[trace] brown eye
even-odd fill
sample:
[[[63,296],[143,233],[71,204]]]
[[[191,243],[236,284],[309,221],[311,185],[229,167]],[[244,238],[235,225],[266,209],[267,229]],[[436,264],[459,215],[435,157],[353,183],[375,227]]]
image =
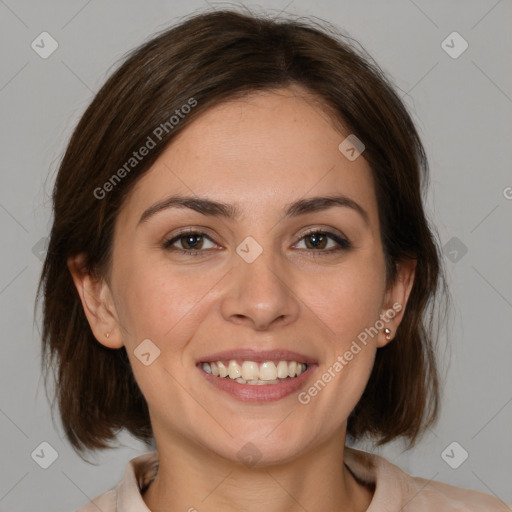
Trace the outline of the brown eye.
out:
[[[318,232],[314,233],[308,235],[304,237],[306,244],[307,248],[312,249],[325,249],[328,244],[329,237],[322,233]]]
[[[186,231],[188,232],[183,232],[163,243],[163,248],[169,250],[187,254],[198,255],[206,251],[202,249],[212,249],[215,245],[211,239],[205,233],[194,231]],[[213,245],[210,247],[205,247],[205,243],[209,242]]]
[[[304,240],[306,249],[313,251],[327,253],[331,253],[351,248],[350,242],[346,239],[334,233],[316,230],[317,231],[311,231],[302,236],[299,242]],[[329,241],[334,242],[334,244],[329,245]]]
[[[197,234],[189,234],[182,236],[178,239],[182,245],[184,249],[201,249],[203,244],[204,240],[201,235]]]

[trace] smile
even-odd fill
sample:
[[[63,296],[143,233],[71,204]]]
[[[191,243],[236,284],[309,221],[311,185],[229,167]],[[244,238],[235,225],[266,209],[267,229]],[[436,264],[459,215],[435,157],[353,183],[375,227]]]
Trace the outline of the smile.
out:
[[[306,363],[282,360],[276,361],[266,361],[259,363],[249,360],[231,360],[225,361],[198,362],[196,366],[208,384],[213,389],[243,402],[256,403],[274,402],[298,393],[307,385],[319,364],[310,362]]]

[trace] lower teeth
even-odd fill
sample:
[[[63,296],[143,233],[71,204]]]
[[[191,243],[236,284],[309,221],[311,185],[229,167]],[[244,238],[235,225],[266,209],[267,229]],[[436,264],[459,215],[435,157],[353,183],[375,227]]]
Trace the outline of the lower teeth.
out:
[[[251,380],[247,381],[243,378],[231,379],[238,383],[242,384],[257,385],[277,384],[285,380],[288,380],[295,377],[286,377],[288,378],[271,380],[266,381],[260,380]],[[228,377],[224,377],[228,379],[230,378]]]

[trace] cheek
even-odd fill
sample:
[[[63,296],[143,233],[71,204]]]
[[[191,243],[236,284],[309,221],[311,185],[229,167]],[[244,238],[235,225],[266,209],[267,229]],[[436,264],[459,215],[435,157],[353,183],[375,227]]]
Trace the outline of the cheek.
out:
[[[309,279],[304,280],[301,286],[300,298],[315,315],[328,332],[339,341],[345,343],[355,337],[363,330],[373,325],[379,317],[384,288],[384,282],[385,276],[380,272],[378,264],[373,266],[350,265],[328,273],[316,275],[312,285]]]
[[[154,265],[148,265],[132,272],[119,289],[121,300],[119,311],[119,319],[125,328],[124,342],[135,378],[148,403],[158,410],[163,404],[168,403],[169,397],[162,393],[162,389],[175,388],[174,399],[182,408],[186,405],[180,401],[187,396],[181,396],[179,387],[172,375],[180,380],[184,378],[183,367],[183,357],[188,342],[193,336],[195,325],[202,320],[197,316],[202,313],[199,305],[201,297],[206,293],[201,287],[188,286],[183,277],[167,278],[164,269]],[[146,366],[140,356],[149,351],[151,363]]]
[[[329,345],[329,355],[324,368],[319,376],[319,388],[325,385],[326,391],[315,391],[319,394],[325,394],[325,400],[335,417],[347,417],[359,400],[366,386],[373,367],[376,350],[376,342],[378,331],[375,326],[381,312],[381,306],[385,285],[384,267],[382,261],[375,257],[361,257],[344,271],[338,273],[336,287],[330,284],[328,300],[324,297],[323,321],[336,333],[331,338],[335,341]],[[317,297],[321,299],[321,291]]]
[[[122,312],[120,320],[126,322],[131,338],[152,337],[156,340],[161,340],[193,306],[198,301],[194,293],[188,289],[188,293],[183,293],[183,286],[179,279],[162,279],[162,275],[156,275],[149,273],[139,273],[132,276],[126,284],[126,292],[123,297]]]
[[[133,348],[144,339],[150,338],[163,350],[171,345],[174,353],[192,337],[194,328],[200,323],[210,299],[208,294],[219,280],[219,276],[208,274],[198,270],[191,271],[172,266],[163,260],[150,262],[146,261],[127,266],[123,276],[118,282],[116,293],[120,303],[116,304],[119,320],[125,328],[126,335],[125,344]],[[120,271],[117,277],[121,277]]]

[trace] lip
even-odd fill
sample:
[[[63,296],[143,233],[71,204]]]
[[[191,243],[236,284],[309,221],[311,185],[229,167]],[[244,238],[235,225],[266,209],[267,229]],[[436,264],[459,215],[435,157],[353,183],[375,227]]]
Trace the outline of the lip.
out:
[[[300,376],[284,380],[282,383],[261,385],[240,384],[228,377],[222,378],[208,373],[203,370],[201,363],[198,362],[196,366],[209,384],[213,385],[217,389],[227,393],[236,398],[244,402],[260,403],[277,401],[299,391],[303,387],[304,387],[318,365],[314,363],[309,363],[307,369]]]
[[[260,351],[249,348],[239,348],[241,349],[229,350],[215,353],[207,355],[196,360],[196,364],[207,362],[228,361],[232,360],[243,361],[253,361],[259,363],[270,361],[278,361],[282,360],[287,361],[294,361],[302,363],[307,363],[309,367],[317,364],[317,361],[312,357],[293,351],[282,349],[266,350]]]

